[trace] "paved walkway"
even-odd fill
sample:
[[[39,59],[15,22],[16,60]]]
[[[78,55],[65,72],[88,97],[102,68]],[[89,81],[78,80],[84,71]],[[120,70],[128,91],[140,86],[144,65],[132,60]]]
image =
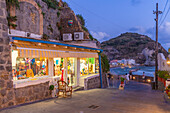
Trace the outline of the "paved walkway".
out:
[[[170,113],[170,104],[168,104],[164,102],[163,93],[156,91],[151,90],[150,85],[134,82],[130,82],[130,84],[126,85],[126,89],[122,91],[115,88],[101,89],[97,89],[82,91],[78,91],[74,93],[72,98],[70,99],[66,99],[62,98],[58,99],[52,99],[27,105],[17,107],[4,110],[0,111],[0,113]]]

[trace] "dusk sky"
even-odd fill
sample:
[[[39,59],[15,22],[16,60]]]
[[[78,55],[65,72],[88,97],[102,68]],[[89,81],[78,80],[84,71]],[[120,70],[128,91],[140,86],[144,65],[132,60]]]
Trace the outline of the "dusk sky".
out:
[[[130,32],[134,32],[142,34],[147,35],[153,39],[155,40],[155,19],[154,21],[155,16],[152,11],[156,9],[156,4],[158,1],[159,5],[159,10],[163,12],[167,0],[62,0],[67,2],[73,11],[77,14],[82,14],[86,21],[86,25],[85,25],[89,30],[91,34],[101,42],[117,36],[121,34],[121,33]],[[170,11],[162,24],[159,28],[159,41],[163,46],[167,50],[170,46]],[[170,7],[170,1],[169,1],[163,14],[159,15],[159,21],[162,15],[162,20],[163,20],[167,12]]]

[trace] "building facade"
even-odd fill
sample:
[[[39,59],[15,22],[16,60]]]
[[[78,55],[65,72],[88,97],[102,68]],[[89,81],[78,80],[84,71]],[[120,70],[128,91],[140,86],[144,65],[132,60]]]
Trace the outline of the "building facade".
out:
[[[102,87],[101,59],[100,54],[103,51],[97,47],[95,42],[89,39],[89,33],[83,30],[73,11],[66,5],[60,0],[58,5],[59,5],[56,9],[49,6],[41,0],[18,0],[20,4],[20,9],[12,5],[9,9],[8,3],[6,7],[5,0],[1,0],[0,3],[1,8],[0,11],[0,58],[0,108],[32,102],[53,97],[51,96],[49,89],[49,84],[54,84],[55,85],[58,80],[63,80],[67,82],[69,86],[77,87],[80,86],[86,89],[98,87]],[[7,6],[8,12],[5,11]]]

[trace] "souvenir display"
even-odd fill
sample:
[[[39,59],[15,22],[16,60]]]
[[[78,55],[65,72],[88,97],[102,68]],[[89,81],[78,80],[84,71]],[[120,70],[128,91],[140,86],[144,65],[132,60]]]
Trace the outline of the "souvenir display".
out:
[[[67,78],[67,82],[69,86],[71,86],[75,85],[75,78],[76,80],[75,73],[75,58],[68,58],[67,67],[68,67]]]
[[[88,58],[81,58],[80,61],[80,75],[83,76],[88,75]]]
[[[13,69],[12,71],[13,75],[13,79],[15,80],[26,79],[31,77],[32,78],[36,76],[42,76],[46,75],[47,71],[46,69],[47,63],[47,59],[45,58],[22,58],[18,57],[16,58],[16,62],[15,66],[13,63]]]

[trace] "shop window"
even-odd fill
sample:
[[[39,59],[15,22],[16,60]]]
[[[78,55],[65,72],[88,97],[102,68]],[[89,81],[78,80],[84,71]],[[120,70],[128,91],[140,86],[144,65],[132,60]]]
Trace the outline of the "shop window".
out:
[[[16,80],[25,79],[29,78],[38,77],[46,75],[48,75],[48,71],[47,60],[46,58],[24,58],[18,57],[18,52],[14,50],[12,52],[12,69],[13,79]]]
[[[83,76],[88,75],[88,58],[81,58],[80,61],[80,76]]]
[[[67,65],[68,69],[67,76],[67,82],[69,86],[74,86],[76,81],[75,68],[75,58],[68,58],[67,62],[68,60]]]
[[[95,58],[89,58],[89,74],[94,74],[95,72]]]
[[[97,58],[95,58],[95,73],[99,73],[99,59]]]
[[[17,58],[16,61],[16,67],[13,67],[13,76],[15,79],[16,80],[24,79],[32,77],[33,79],[33,77],[37,77],[41,76],[48,75],[47,60],[46,58]]]
[[[64,64],[64,59],[62,58],[54,58],[54,76],[59,76],[61,78],[62,75],[63,77],[64,70],[64,66],[63,62]]]

